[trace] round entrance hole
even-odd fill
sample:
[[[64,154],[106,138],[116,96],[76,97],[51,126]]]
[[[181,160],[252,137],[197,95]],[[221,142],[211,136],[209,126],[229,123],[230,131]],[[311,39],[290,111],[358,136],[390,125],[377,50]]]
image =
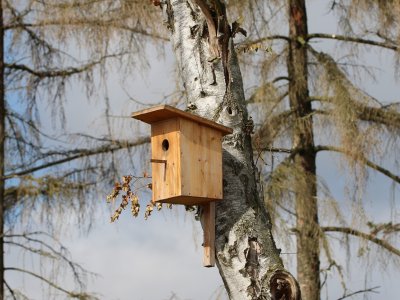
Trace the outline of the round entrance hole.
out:
[[[165,152],[166,151],[169,149],[169,143],[167,139],[164,139],[162,143],[162,148]]]

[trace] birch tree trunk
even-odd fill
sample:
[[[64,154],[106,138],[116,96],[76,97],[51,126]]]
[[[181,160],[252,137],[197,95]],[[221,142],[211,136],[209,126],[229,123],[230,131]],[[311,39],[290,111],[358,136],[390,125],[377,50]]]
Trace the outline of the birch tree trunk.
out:
[[[226,136],[223,142],[223,172],[224,200],[217,204],[216,213],[216,262],[230,299],[301,299],[298,283],[284,268],[272,236],[270,219],[258,191],[251,141],[252,123],[248,117],[245,101],[241,73],[233,45],[234,34],[227,20],[224,2],[217,0],[210,1],[200,0],[169,0],[161,3],[167,25],[171,32],[171,38],[185,89],[187,93],[187,106],[189,111],[233,128],[233,134]]]

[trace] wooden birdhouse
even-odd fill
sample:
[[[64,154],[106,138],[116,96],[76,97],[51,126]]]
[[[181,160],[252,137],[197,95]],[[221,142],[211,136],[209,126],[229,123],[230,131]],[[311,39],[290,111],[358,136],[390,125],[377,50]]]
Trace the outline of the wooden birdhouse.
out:
[[[232,129],[209,120],[167,105],[161,105],[133,113],[132,117],[147,123],[151,125],[151,151],[152,173],[152,201],[157,202],[188,205],[203,205],[203,216],[205,215],[203,226],[215,226],[215,201],[223,200],[222,171],[222,136],[232,133]],[[214,228],[210,228],[205,231],[205,247],[208,243],[213,243]],[[213,265],[213,256],[209,261],[205,260],[205,265]]]
[[[189,205],[202,204],[222,199],[222,136],[232,133],[232,129],[206,119],[167,105],[161,105],[133,113],[132,117],[147,123],[151,124],[151,149],[153,202],[158,202]]]

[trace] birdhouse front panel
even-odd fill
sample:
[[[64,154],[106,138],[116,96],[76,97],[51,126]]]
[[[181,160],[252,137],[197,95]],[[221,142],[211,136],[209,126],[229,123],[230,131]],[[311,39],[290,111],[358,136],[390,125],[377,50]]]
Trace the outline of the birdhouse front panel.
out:
[[[180,155],[180,143],[179,122],[178,118],[167,119],[153,124],[151,131],[152,166],[152,189],[153,193],[152,198],[154,202],[176,197],[181,195],[181,178]]]
[[[193,200],[199,203],[219,200],[223,198],[222,191],[222,135],[220,131],[196,122],[186,119],[180,118],[180,137],[181,149],[180,153],[181,159],[181,172],[182,176],[181,181],[182,195],[187,196],[189,202],[191,197],[199,199]]]

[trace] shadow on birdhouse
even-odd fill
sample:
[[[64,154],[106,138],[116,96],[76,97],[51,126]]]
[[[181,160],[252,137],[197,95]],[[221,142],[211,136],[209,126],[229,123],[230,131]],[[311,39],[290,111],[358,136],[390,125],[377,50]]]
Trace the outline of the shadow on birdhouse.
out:
[[[222,136],[232,133],[232,129],[198,116],[188,113],[167,105],[161,105],[133,113],[132,117],[147,123],[151,125],[151,147],[152,177],[152,202],[189,205],[203,205],[202,221],[204,232],[204,243],[205,251],[204,266],[213,266],[215,257],[214,247],[215,233],[215,201],[223,200],[222,173]]]

